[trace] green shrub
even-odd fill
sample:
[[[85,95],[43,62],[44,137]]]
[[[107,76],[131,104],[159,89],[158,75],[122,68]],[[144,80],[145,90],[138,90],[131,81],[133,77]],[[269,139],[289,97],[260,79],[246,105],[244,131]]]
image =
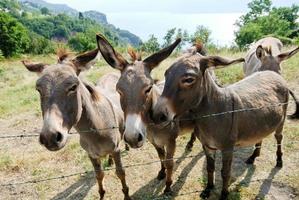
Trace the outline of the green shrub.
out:
[[[30,39],[28,34],[28,30],[20,23],[14,18],[9,15],[9,14],[2,12],[0,12],[0,48],[4,56],[5,57],[9,57],[23,53],[29,48]]]

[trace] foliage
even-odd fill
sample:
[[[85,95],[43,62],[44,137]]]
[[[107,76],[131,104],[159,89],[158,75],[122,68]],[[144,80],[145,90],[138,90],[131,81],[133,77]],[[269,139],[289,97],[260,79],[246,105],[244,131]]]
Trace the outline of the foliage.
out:
[[[87,35],[83,33],[77,33],[76,35],[71,38],[68,42],[68,45],[74,50],[80,52],[91,50],[91,49],[96,48],[95,37],[90,37]],[[95,36],[94,34],[93,36]]]
[[[162,47],[166,47],[168,46],[173,42],[175,33],[176,32],[176,28],[171,28],[173,29],[169,29],[163,39],[164,41],[164,45],[163,43]]]
[[[236,23],[237,26],[239,26],[239,30],[235,33],[236,37],[235,41],[240,48],[242,48],[251,43],[266,36],[272,36],[280,38],[284,40],[285,42],[290,43],[292,42],[292,38],[298,37],[298,33],[294,33],[299,29],[299,23],[295,21],[298,17],[299,6],[295,5],[288,7],[278,7],[280,8],[271,7],[272,3],[270,0],[254,0],[248,4],[249,12],[241,17],[241,20]]]
[[[32,32],[29,34],[31,35],[30,46],[27,52],[27,53],[36,54],[45,54],[54,53],[55,51],[55,46],[53,42],[49,40],[44,37]]]
[[[50,13],[49,9],[45,7],[44,7],[40,9],[41,13],[44,15],[49,15]]]
[[[145,42],[141,45],[141,50],[146,52],[149,53],[153,53],[159,50],[160,46],[158,40],[154,35],[150,35],[150,38]]]
[[[207,27],[201,25],[197,26],[196,30],[192,36],[191,35],[190,42],[194,42],[198,40],[202,41],[205,44],[209,44],[211,42],[210,35],[211,37],[211,32]]]
[[[15,19],[8,14],[3,12],[0,12],[0,39],[1,43],[0,44],[0,48],[2,52],[5,57],[8,57],[16,55],[20,53],[23,53],[28,49],[30,40],[29,37],[28,32],[25,27],[21,24]]]

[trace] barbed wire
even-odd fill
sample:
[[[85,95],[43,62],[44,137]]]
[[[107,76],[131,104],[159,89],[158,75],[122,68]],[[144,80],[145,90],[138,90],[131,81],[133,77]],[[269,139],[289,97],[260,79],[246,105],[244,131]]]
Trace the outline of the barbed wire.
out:
[[[253,111],[269,108],[282,106],[285,105],[290,104],[290,102],[283,102],[285,103],[280,103],[264,106],[249,108],[245,108],[233,110],[227,111],[216,113],[209,114],[196,117],[188,118],[180,118],[179,121],[188,121],[200,119],[206,118],[219,116],[229,114],[242,112]],[[172,120],[175,121],[177,120]]]
[[[72,174],[57,176],[58,177],[42,178],[33,180],[29,180],[21,182],[13,182],[2,184],[0,184],[0,187],[4,187],[18,185],[30,184],[34,184],[42,182],[47,182],[47,181],[63,179],[80,175],[83,176],[87,174],[92,171],[83,171],[85,172],[72,173]],[[150,165],[155,163],[159,163],[162,161],[160,160],[156,160],[152,161],[143,163],[139,163],[128,165],[123,166],[124,169],[129,168],[143,166]],[[200,157],[202,155],[198,154],[197,155],[183,156],[170,159],[164,159],[163,162],[173,160],[185,159],[190,158]],[[116,170],[116,168],[114,167],[107,167],[103,169],[103,171],[107,171]]]
[[[25,134],[9,135],[5,135],[1,136],[0,134],[0,139],[4,139],[17,138],[24,138],[37,137],[41,134],[35,134],[31,133],[33,134]],[[108,127],[110,128],[97,129],[91,128],[88,130],[84,130],[80,131],[81,133],[94,132],[99,132],[106,131],[114,129],[118,129],[120,127]],[[76,135],[80,133],[77,132],[71,132],[67,134],[71,135]]]
[[[216,113],[209,114],[196,117],[188,118],[180,118],[179,121],[191,121],[206,118],[219,116],[229,114],[243,112],[259,110],[273,107],[277,107],[285,105],[292,103],[296,103],[295,102],[290,100],[290,102],[280,103],[264,106],[249,108],[245,108],[227,111]],[[28,138],[37,137],[40,135],[38,134],[20,134],[16,135],[5,135],[1,136],[0,134],[0,139],[22,138]],[[106,131],[114,129],[119,129],[119,127],[115,126],[114,126],[106,128],[98,129],[91,128],[87,130],[83,130],[79,131],[82,133],[91,132],[99,132]],[[79,134],[76,132],[74,133],[68,133],[72,135],[75,134]],[[172,121],[169,122],[175,122],[178,120],[174,120]],[[153,125],[153,123],[150,124]]]

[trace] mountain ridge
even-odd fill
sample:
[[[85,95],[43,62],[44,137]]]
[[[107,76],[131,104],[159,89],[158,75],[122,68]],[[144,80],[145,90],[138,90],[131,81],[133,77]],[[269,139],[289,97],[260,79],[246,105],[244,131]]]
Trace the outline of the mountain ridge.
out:
[[[100,24],[109,28],[118,33],[120,37],[121,37],[127,42],[134,46],[139,46],[142,42],[142,41],[139,36],[136,35],[127,30],[123,30],[114,26],[114,25],[108,22],[106,14],[100,12],[95,10],[92,10],[81,12],[77,10],[72,8],[66,4],[56,4],[47,2],[43,0],[19,0],[20,4],[21,3],[30,9],[36,10],[44,7],[48,9],[49,9],[49,11],[55,14],[59,14],[63,13],[73,17],[78,17],[80,12],[81,13],[83,17],[88,18],[95,21]]]

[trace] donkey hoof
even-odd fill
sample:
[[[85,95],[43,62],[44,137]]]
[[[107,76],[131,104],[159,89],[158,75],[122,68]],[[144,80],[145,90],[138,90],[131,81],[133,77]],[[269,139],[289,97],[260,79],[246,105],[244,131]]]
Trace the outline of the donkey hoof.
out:
[[[283,166],[283,162],[281,161],[277,161],[276,166],[278,168],[282,168]]]
[[[125,195],[124,200],[132,200],[130,196],[126,196]]]
[[[219,200],[227,200],[229,195],[229,192],[227,191],[223,191],[222,190],[221,195]]]
[[[166,175],[165,171],[160,170],[158,174],[157,178],[159,181],[164,179],[166,176]]]
[[[101,190],[103,191],[99,191],[100,196],[100,200],[103,200],[105,195],[105,190]]]
[[[250,157],[251,158],[248,158],[245,162],[246,164],[250,164],[250,165],[254,163],[254,159]]]
[[[173,191],[169,188],[166,188],[164,191],[164,195],[167,196],[172,196],[173,195]]]
[[[188,143],[185,148],[186,151],[192,151],[193,145],[193,144]]]
[[[209,186],[211,187],[207,186],[201,193],[200,196],[202,199],[206,199],[209,198],[211,191],[213,188],[213,186]]]

